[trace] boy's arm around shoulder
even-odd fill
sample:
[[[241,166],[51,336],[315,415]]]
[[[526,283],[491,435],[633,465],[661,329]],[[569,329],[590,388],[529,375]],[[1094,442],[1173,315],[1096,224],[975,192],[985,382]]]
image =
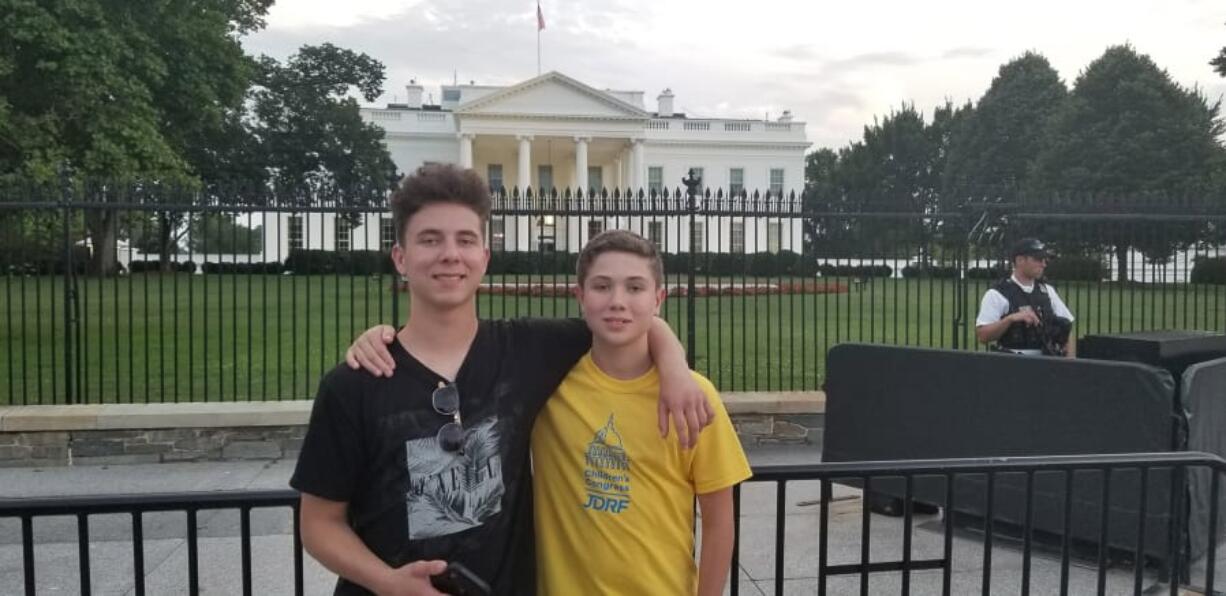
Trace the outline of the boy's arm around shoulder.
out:
[[[692,373],[694,379],[701,386],[714,413],[709,426],[703,430],[690,462],[691,483],[695,494],[700,495],[731,487],[751,477],[752,472],[735,429],[718,392],[710,381],[698,373]]]
[[[677,432],[677,437],[683,448],[692,448],[696,445],[701,430],[709,424],[714,413],[705,397],[703,389],[695,381],[687,362],[684,348],[668,324],[661,317],[654,317],[648,335],[649,350],[660,379],[660,393],[657,410],[659,431],[662,437],[667,437],[670,418]]]

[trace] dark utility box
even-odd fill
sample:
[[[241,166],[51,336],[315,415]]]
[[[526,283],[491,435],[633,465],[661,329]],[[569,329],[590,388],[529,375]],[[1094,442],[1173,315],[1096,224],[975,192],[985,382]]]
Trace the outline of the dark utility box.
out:
[[[1141,332],[1097,335],[1089,335],[1077,341],[1077,354],[1078,358],[1137,362],[1171,369],[1172,365],[1185,367],[1189,364],[1226,356],[1226,334],[1206,331],[1145,331]]]

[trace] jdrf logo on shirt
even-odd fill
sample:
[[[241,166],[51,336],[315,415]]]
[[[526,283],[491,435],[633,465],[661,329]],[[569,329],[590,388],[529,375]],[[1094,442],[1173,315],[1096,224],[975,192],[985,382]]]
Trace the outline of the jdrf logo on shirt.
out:
[[[613,513],[620,513],[629,507],[630,503],[630,498],[614,497],[609,497],[588,493],[588,501],[584,506],[585,509],[589,509],[597,511],[607,511]]]
[[[595,434],[585,453],[584,484],[587,490],[587,501],[583,505],[583,509],[619,514],[630,507],[630,466],[620,435],[614,426],[614,417],[611,413],[606,425]]]

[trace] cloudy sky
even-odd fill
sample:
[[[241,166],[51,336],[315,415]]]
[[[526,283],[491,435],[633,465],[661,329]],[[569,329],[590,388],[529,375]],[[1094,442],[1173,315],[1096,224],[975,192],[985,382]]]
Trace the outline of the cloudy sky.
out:
[[[864,124],[907,101],[928,113],[948,97],[957,102],[979,99],[1002,63],[1030,49],[1044,54],[1070,87],[1082,69],[1111,45],[1128,43],[1151,57],[1181,85],[1198,87],[1213,100],[1226,95],[1226,82],[1207,64],[1226,43],[1226,0],[1032,0],[1023,3],[994,0],[862,0],[855,2],[776,0],[717,2],[690,0],[540,0],[547,27],[541,34],[542,69],[559,71],[596,87],[646,91],[646,109],[655,110],[655,97],[667,86],[675,92],[677,108],[693,116],[759,118],[789,109],[804,122],[814,147],[839,147],[860,136]],[[267,29],[244,40],[249,51],[284,58],[301,45],[329,42],[372,55],[387,67],[385,94],[377,104],[404,98],[403,84],[416,77],[437,100],[439,85],[454,79],[482,84],[511,84],[536,75],[536,4],[528,0],[277,0],[269,15]]]

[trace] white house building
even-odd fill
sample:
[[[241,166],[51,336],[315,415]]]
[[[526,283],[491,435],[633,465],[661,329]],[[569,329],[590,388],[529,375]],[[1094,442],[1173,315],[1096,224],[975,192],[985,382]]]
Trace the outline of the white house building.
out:
[[[560,73],[550,72],[511,86],[443,85],[437,105],[423,102],[423,87],[410,81],[406,102],[362,110],[363,118],[384,128],[386,145],[399,170],[408,174],[426,162],[446,162],[476,169],[494,189],[546,191],[635,189],[649,192],[682,187],[681,180],[691,168],[703,178],[703,187],[728,194],[769,193],[775,197],[800,194],[804,183],[804,153],[808,146],[802,122],[794,121],[788,111],[773,120],[698,118],[676,111],[674,95],[667,88],[656,99],[655,111],[646,110],[642,91],[599,90]],[[653,239],[666,251],[688,250],[691,233],[701,250],[712,252],[800,251],[801,234],[799,218],[701,216],[691,225],[680,225],[675,216],[559,216],[495,216],[488,235],[493,250],[535,250],[541,247],[577,251],[590,236],[612,226],[633,229]],[[329,214],[284,215],[283,234],[264,228],[283,256],[292,248],[355,249],[387,249],[392,241],[390,216],[353,227]]]

